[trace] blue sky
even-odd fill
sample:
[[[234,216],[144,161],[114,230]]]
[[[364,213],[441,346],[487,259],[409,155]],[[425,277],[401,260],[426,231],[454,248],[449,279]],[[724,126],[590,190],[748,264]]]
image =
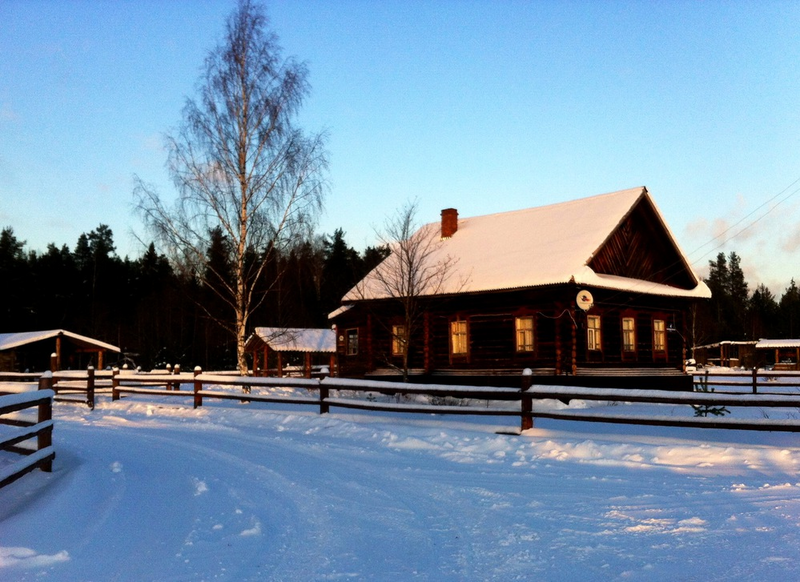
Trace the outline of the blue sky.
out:
[[[418,199],[421,222],[438,220],[441,208],[456,207],[461,216],[473,216],[558,202],[643,185],[649,188],[678,240],[701,275],[718,251],[740,253],[751,287],[762,281],[780,296],[792,277],[800,277],[800,125],[800,2],[592,2],[292,0],[267,3],[268,12],[286,53],[308,62],[312,91],[299,120],[306,129],[329,132],[331,190],[318,229],[323,234],[343,227],[349,244],[360,250],[375,242],[375,229],[404,202]],[[147,239],[132,205],[133,175],[158,186],[167,198],[173,191],[164,166],[163,134],[178,125],[183,103],[193,92],[205,54],[220,38],[234,1],[0,1],[0,226],[11,226],[29,250],[43,250],[49,242],[73,247],[79,235],[107,223],[113,230],[119,254],[137,257],[142,250],[134,232]]]

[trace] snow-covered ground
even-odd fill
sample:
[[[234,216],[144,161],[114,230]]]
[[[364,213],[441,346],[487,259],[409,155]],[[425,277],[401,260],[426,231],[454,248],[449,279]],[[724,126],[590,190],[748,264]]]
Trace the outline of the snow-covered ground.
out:
[[[113,403],[101,396],[94,412],[75,404],[56,404],[54,442],[58,455],[51,475],[36,471],[0,491],[0,581],[311,580],[556,580],[800,580],[800,439],[797,434],[606,425],[597,423],[538,420],[535,428],[519,436],[498,434],[518,427],[518,420],[343,412],[320,416],[313,408],[210,402],[194,411],[189,400],[134,397]],[[599,410],[641,412],[645,407],[593,404]],[[798,410],[768,411],[751,410],[746,414],[798,416]],[[658,414],[691,415],[691,411],[661,406]]]

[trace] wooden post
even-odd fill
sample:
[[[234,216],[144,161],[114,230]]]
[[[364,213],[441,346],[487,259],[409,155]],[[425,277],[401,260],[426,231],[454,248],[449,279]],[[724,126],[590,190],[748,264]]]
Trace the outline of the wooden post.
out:
[[[61,360],[61,335],[56,336],[56,370],[61,370],[62,363]]]
[[[562,348],[561,333],[563,325],[561,318],[556,318],[554,323],[555,331],[555,354],[556,354],[554,374],[557,375],[561,375],[562,371],[563,355]]]
[[[181,371],[181,369],[180,364],[176,364],[173,368],[173,375],[180,375]],[[171,385],[171,389],[174,391],[179,391],[180,389],[180,382],[173,382]]]
[[[305,378],[310,379],[312,374],[311,373],[311,353],[306,351],[305,356]]]
[[[48,398],[43,402],[39,404],[38,411],[38,424],[52,420],[52,398]],[[37,436],[37,450],[41,450],[52,446],[52,428],[41,432]],[[42,462],[40,465],[41,470],[45,472],[52,472],[52,457],[47,460]],[[41,379],[40,381],[40,390],[41,389]],[[52,382],[52,377],[49,378]]]
[[[366,331],[367,349],[367,364],[368,370],[374,370],[375,368],[373,361],[373,336],[372,315],[368,313],[367,318],[367,327]]]
[[[426,310],[423,315],[424,350],[424,354],[423,359],[424,363],[423,365],[425,374],[429,374],[432,369],[431,331],[430,326],[430,313]]]
[[[201,367],[197,366],[193,370],[194,378],[193,388],[194,392],[194,407],[195,409],[202,406],[202,396],[200,393],[202,389],[202,382],[198,380],[198,376],[202,373]]]
[[[283,375],[282,352],[278,351],[277,354],[277,375],[279,378],[284,376]]]
[[[53,376],[52,372],[45,372],[39,379],[38,389],[42,390],[53,389]]]
[[[533,371],[529,368],[525,368],[522,373],[521,398],[521,431],[524,431],[533,428],[532,405],[532,396],[526,392],[532,386],[533,378]]]
[[[757,367],[753,367],[752,372],[752,392],[753,394],[757,394],[757,381],[758,383],[757,376]]]
[[[87,370],[87,404],[91,410],[94,410],[95,404],[95,371],[94,367],[90,366]]]
[[[323,380],[320,384],[319,392],[320,414],[327,414],[329,411],[329,405],[327,402],[329,395],[329,390],[323,379]]]
[[[572,341],[571,364],[571,373],[574,377],[577,373],[577,325],[574,318],[575,317],[574,304],[570,312],[572,316]]]
[[[50,371],[55,373],[58,369],[58,357],[57,353],[53,352],[50,357]]]
[[[120,395],[118,390],[119,386],[119,378],[120,372],[119,368],[112,368],[112,401],[116,401],[119,400]]]

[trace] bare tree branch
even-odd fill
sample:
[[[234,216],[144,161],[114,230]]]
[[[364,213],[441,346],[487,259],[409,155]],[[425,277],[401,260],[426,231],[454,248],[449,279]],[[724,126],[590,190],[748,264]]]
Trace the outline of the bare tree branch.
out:
[[[443,252],[440,230],[437,224],[431,223],[420,227],[417,223],[418,203],[414,201],[402,206],[384,225],[383,232],[378,234],[381,243],[390,249],[390,255],[356,286],[353,293],[361,299],[385,298],[394,300],[402,306],[403,323],[398,336],[392,325],[388,326],[394,340],[404,346],[402,354],[402,368],[404,381],[408,380],[409,356],[412,339],[424,312],[422,300],[427,297],[433,298],[441,294],[454,275],[458,260]],[[466,281],[459,281],[455,289],[459,290],[465,286]]]
[[[247,371],[244,349],[250,314],[265,299],[259,290],[276,282],[264,282],[266,265],[277,251],[285,250],[308,234],[328,188],[323,176],[327,168],[326,135],[306,135],[292,123],[309,91],[307,66],[290,58],[284,60],[275,34],[268,30],[269,23],[263,8],[250,0],[241,0],[227,21],[225,40],[208,54],[198,86],[198,98],[186,100],[179,132],[167,137],[169,171],[179,194],[174,207],[168,207],[153,188],[138,180],[135,192],[142,217],[172,261],[194,275],[232,308],[230,322],[221,322],[236,334],[238,367],[243,374]],[[234,271],[230,281],[210,267],[207,254],[211,231],[219,227],[230,244],[228,260]]]

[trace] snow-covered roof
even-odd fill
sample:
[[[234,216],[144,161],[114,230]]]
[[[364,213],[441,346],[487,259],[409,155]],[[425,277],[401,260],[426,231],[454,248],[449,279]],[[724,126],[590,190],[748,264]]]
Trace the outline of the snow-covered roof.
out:
[[[251,347],[254,338],[258,338],[270,348],[275,351],[317,352],[330,353],[336,353],[336,336],[332,329],[291,328],[269,327],[257,327],[253,335],[248,339],[247,344]]]
[[[756,349],[771,349],[794,348],[800,347],[800,339],[761,339],[756,344]]]
[[[59,336],[67,338],[73,343],[85,348],[103,349],[115,352],[122,351],[118,347],[101,341],[61,329],[50,330],[0,334],[0,351],[6,350],[40,341],[58,337]]]
[[[352,308],[354,306],[350,305],[343,305],[338,308],[329,314],[327,318],[332,319],[346,312]]]
[[[696,276],[645,187],[630,189],[551,205],[476,217],[459,219],[457,231],[449,239],[442,239],[430,257],[431,263],[450,264],[451,273],[439,294],[504,290],[567,283],[618,290],[677,297],[709,298],[709,288]],[[597,273],[589,265],[598,251],[644,197],[650,203],[665,232],[695,284],[693,288],[688,289],[636,279]],[[392,254],[344,297],[344,301],[383,298],[387,296],[376,274],[379,269],[391,269],[396,256]],[[431,223],[422,227],[418,233],[429,232],[439,237],[439,223]]]

